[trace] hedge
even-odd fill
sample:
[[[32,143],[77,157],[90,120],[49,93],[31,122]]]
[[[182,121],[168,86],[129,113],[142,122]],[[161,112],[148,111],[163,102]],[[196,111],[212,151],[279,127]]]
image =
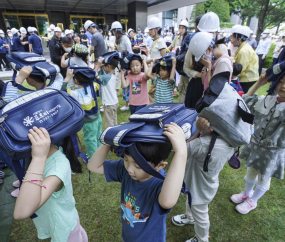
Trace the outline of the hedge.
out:
[[[276,45],[274,44],[272,44],[268,53],[265,60],[264,65],[263,63],[263,68],[270,68],[272,66],[273,60],[273,52],[275,48]]]
[[[236,24],[225,22],[221,22],[220,24],[220,28],[231,28]]]

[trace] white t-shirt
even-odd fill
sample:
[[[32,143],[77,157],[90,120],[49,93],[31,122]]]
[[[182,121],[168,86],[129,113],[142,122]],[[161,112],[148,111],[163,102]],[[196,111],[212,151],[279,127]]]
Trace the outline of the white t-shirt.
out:
[[[153,40],[152,45],[150,48],[150,57],[153,58],[159,58],[161,57],[160,50],[165,49],[166,49],[166,45],[164,39],[160,37],[159,39]]]
[[[84,62],[81,58],[75,57],[71,57],[70,61],[70,65],[77,65],[82,67],[86,67],[88,66],[86,62]],[[75,85],[73,82],[73,78],[71,78],[68,83],[68,87],[71,89],[73,89]],[[65,60],[65,62],[68,66],[69,60],[69,59]]]
[[[115,36],[109,36],[109,40],[108,37],[105,38],[106,42],[110,44],[113,44],[114,46],[116,38]]]

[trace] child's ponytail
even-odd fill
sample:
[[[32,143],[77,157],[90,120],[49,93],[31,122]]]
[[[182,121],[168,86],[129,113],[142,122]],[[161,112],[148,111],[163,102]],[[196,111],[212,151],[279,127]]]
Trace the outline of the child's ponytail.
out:
[[[78,158],[76,154],[72,140],[70,136],[64,137],[62,145],[63,151],[70,163],[71,169],[73,172],[78,173],[82,173],[82,166],[78,159]]]

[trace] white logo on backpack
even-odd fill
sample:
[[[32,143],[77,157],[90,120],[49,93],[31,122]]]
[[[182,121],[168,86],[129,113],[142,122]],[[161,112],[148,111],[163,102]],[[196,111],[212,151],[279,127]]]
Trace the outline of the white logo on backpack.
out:
[[[27,125],[27,127],[32,125],[34,121],[34,118],[32,117],[26,116],[28,117],[24,118],[23,123],[26,127]]]

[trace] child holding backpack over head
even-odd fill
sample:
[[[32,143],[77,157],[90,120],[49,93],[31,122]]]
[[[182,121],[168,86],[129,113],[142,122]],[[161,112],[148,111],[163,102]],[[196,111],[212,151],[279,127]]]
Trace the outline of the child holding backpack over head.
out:
[[[130,65],[129,63],[129,68],[131,71],[125,78],[125,69],[121,69],[121,74],[122,88],[124,89],[129,87],[130,91],[129,96],[129,101],[131,114],[132,114],[149,104],[148,91],[147,81],[147,77],[146,73],[148,69],[145,56],[141,57],[140,55],[136,54],[129,54],[124,58],[128,58]],[[143,67],[145,72],[141,72]]]
[[[250,143],[244,146],[241,152],[240,157],[246,160],[247,172],[245,178],[246,182],[245,186],[245,190],[238,194],[231,195],[231,200],[235,203],[237,203],[236,210],[242,214],[246,214],[257,207],[257,202],[266,192],[270,187],[271,178],[274,177],[282,180],[284,177],[285,140],[284,142],[285,133],[285,62],[282,62],[268,69],[259,79],[249,91],[243,97],[250,111],[255,114],[254,125],[254,133],[252,134]],[[259,88],[269,82],[273,82],[266,97],[262,96],[258,97],[255,93]],[[252,190],[256,184],[255,191]]]
[[[174,57],[170,58],[169,58],[161,60],[161,62],[156,64],[157,66],[158,64],[157,70],[158,75],[159,73],[159,77],[155,76],[152,73],[153,69],[153,65],[151,62],[151,65],[147,73],[148,78],[151,79],[153,84],[156,85],[156,89],[154,99],[154,103],[172,103],[173,101],[173,91],[175,87],[175,81],[174,76],[175,78],[176,58]]]
[[[83,138],[88,158],[90,159],[94,153],[99,147],[101,143],[99,139],[102,132],[102,119],[96,103],[92,94],[91,88],[94,88],[94,93],[99,89],[99,84],[93,83],[94,87],[92,87],[89,85],[85,87],[85,85],[89,83],[90,79],[83,74],[83,73],[79,71],[73,76],[73,69],[68,69],[67,72],[66,77],[63,84],[62,90],[67,90],[68,93],[78,101],[85,112],[85,116],[83,120],[84,123],[83,128]],[[67,84],[71,78],[76,86],[74,90],[67,88]],[[91,72],[95,72],[91,68],[90,69]]]

